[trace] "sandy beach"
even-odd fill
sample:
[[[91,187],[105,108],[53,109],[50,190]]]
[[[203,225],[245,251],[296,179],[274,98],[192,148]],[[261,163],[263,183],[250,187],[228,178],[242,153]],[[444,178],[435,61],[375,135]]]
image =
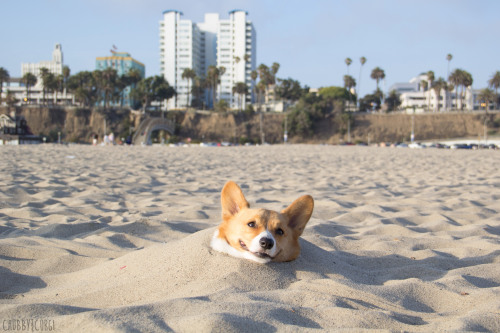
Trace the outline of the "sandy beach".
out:
[[[0,329],[11,331],[43,327],[59,332],[138,332],[177,331],[181,332],[334,331],[373,329],[384,331],[430,332],[435,331],[500,331],[500,151],[477,151],[300,145],[249,147],[109,147],[39,145],[35,146],[0,147]],[[209,248],[210,238],[220,220],[220,191],[227,180],[238,182],[251,206],[280,210],[305,193],[315,198],[315,209],[301,240],[302,252],[297,261],[262,265],[218,253]]]

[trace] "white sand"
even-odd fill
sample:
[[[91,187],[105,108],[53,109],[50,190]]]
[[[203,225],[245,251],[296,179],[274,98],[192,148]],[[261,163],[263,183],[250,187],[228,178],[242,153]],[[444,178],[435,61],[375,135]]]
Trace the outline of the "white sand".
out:
[[[61,332],[117,331],[140,332],[165,331],[269,331],[371,329],[394,331],[500,331],[500,151],[478,151],[415,150],[365,147],[279,146],[223,148],[206,148],[47,146],[0,147],[0,325],[11,325],[19,320],[41,319]],[[228,179],[240,184],[251,206],[281,210],[302,194],[311,194],[315,199],[315,210],[303,236],[301,257],[293,262],[262,265],[214,252],[207,245],[220,216],[220,190]]]

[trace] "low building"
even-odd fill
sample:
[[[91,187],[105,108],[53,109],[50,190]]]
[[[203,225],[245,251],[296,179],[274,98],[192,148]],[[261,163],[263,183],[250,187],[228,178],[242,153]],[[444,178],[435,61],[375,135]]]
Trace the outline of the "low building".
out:
[[[30,144],[36,144],[41,142],[40,137],[32,134],[24,117],[16,115],[16,114],[12,112],[10,116],[5,114],[0,114],[0,145],[9,144],[7,145]]]
[[[480,102],[478,96],[481,92],[470,87],[464,89],[462,97],[461,89],[457,94],[456,90],[450,91],[442,88],[438,97],[436,91],[428,86],[429,81],[426,74],[422,74],[412,79],[407,83],[397,83],[390,87],[389,91],[396,91],[400,96],[401,104],[399,108],[410,112],[439,111],[466,110],[471,111],[480,109]],[[423,81],[427,81],[425,85]]]

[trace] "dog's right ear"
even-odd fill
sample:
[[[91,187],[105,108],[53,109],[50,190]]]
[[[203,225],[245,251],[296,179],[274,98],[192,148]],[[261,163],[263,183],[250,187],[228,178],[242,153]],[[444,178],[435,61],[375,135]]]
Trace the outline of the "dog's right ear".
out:
[[[228,181],[222,190],[221,196],[222,216],[224,220],[226,220],[237,214],[237,213],[244,208],[249,208],[249,205],[244,196],[240,188],[237,184],[232,181]]]

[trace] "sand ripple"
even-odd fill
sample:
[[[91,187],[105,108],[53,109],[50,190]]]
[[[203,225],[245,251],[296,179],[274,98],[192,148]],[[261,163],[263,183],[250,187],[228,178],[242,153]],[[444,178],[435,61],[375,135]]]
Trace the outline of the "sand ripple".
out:
[[[500,154],[494,151],[415,150],[362,147],[292,146],[207,148],[48,146],[0,147],[0,320],[41,318],[53,320],[56,328],[62,331],[240,331],[377,329],[392,331],[500,331]],[[211,235],[220,218],[220,190],[228,179],[240,184],[251,205],[280,210],[304,193],[315,197],[315,210],[301,242],[303,250],[300,258],[291,263],[260,265],[214,253],[208,246]]]

